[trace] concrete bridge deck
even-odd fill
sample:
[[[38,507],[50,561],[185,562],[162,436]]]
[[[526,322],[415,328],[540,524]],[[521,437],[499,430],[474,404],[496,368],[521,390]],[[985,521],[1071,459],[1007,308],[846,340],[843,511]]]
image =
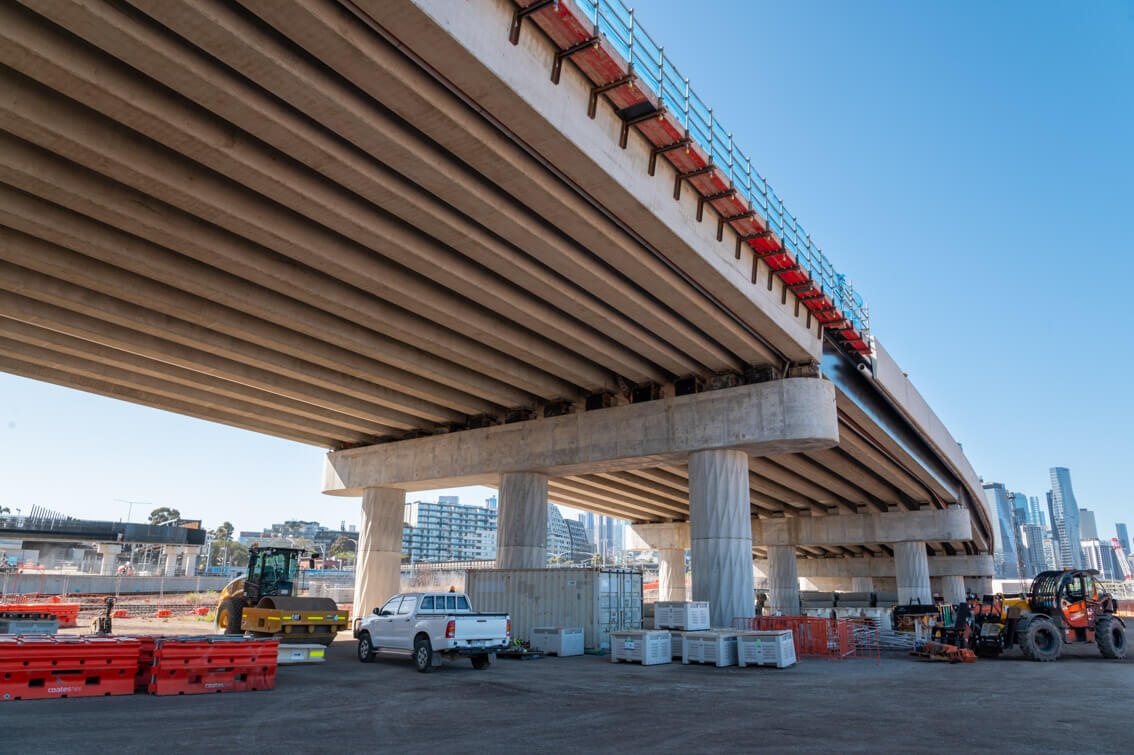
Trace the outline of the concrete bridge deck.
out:
[[[624,115],[604,105],[587,114],[594,84],[566,65],[556,86],[547,79],[557,49],[536,32],[507,43],[516,4],[505,2],[274,0],[109,3],[98,0],[24,0],[0,6],[0,370],[332,449],[326,491],[369,496],[363,518],[373,532],[396,529],[398,495],[442,481],[500,483],[503,538],[509,530],[506,499],[533,495],[650,525],[697,519],[695,458],[710,459],[704,480],[726,459],[729,500],[743,495],[742,532],[756,520],[964,509],[971,529],[958,539],[917,536],[921,558],[981,555],[992,539],[978,481],[954,440],[877,341],[868,364],[833,336],[764,260],[738,259],[735,228],[705,220],[696,188],[673,198],[674,171],[665,160],[649,175],[650,146],[635,133],[621,146]],[[768,396],[735,423],[765,437],[709,440],[695,411],[648,453],[612,446],[606,457],[517,468],[509,458],[471,470],[466,454],[435,470],[443,448],[522,427],[532,438],[588,416],[638,419],[615,427],[623,439],[690,403],[725,405],[746,391]],[[894,558],[895,543],[815,543],[774,546],[806,558]],[[401,479],[361,476],[343,483],[348,460],[387,458],[415,448],[419,459]],[[540,523],[520,516],[507,535],[528,556]],[[815,418],[807,433],[760,422],[769,417]],[[787,384],[816,383],[803,403],[783,403]],[[740,549],[775,559],[761,542]],[[397,545],[383,540],[373,551],[391,555]]]

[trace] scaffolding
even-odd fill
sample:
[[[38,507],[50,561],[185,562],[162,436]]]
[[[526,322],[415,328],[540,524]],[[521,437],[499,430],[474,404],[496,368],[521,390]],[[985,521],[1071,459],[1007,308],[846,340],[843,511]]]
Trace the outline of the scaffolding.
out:
[[[648,171],[654,175],[658,158],[666,160],[676,172],[674,198],[680,199],[683,184],[688,183],[698,194],[697,220],[701,221],[706,204],[718,215],[717,238],[721,242],[726,225],[736,234],[736,259],[746,247],[752,256],[751,284],[759,283],[760,260],[768,266],[767,287],[772,290],[775,278],[781,279],[784,303],[789,290],[806,309],[808,328],[813,317],[828,331],[840,335],[843,345],[866,360],[869,356],[869,308],[848,278],[838,272],[746,155],[681,73],[621,0],[513,0],[516,6],[510,33],[512,44],[518,43],[525,18],[535,24],[557,47],[550,80],[558,84],[564,60],[569,60],[592,83],[587,113],[594,118],[599,97],[604,97],[622,119],[620,146],[625,149],[630,128],[634,128],[652,145]]]

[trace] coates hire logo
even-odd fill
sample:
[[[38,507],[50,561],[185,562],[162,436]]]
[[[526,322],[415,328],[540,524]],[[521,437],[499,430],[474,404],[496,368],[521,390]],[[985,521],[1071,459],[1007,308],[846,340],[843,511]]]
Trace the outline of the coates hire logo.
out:
[[[207,683],[202,686],[208,689],[218,688],[222,688],[228,686],[225,682],[210,682],[212,683]]]
[[[81,686],[63,686],[61,687],[50,687],[46,689],[49,694],[62,694],[82,691],[83,687]]]

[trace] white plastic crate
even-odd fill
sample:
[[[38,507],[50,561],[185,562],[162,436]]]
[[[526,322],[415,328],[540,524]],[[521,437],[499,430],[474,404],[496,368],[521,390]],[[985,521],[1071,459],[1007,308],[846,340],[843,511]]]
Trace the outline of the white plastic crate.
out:
[[[684,650],[682,658],[682,664],[697,663],[708,663],[720,667],[737,665],[738,661],[737,648],[737,632],[718,630],[706,632],[686,632],[684,636]]]
[[[769,666],[784,668],[794,665],[796,660],[792,630],[774,630],[772,631],[748,631],[739,633],[737,637],[737,647],[738,663],[742,668],[748,665]]]
[[[611,632],[611,659],[613,664],[621,661],[636,662],[646,665],[666,664],[672,662],[672,655],[669,631],[636,630]]]
[[[684,638],[685,632],[680,630],[670,631],[671,645],[671,653],[673,658],[682,658],[684,650]]]
[[[277,655],[277,665],[286,665],[320,663],[325,661],[326,646],[319,644],[285,644],[281,643],[278,648]]]
[[[710,629],[710,618],[709,603],[704,601],[684,601],[682,602],[658,602],[654,603],[655,617],[655,628],[660,629],[664,628],[691,631]]]
[[[531,649],[545,653],[554,654],[561,657],[584,655],[584,632],[583,628],[537,627],[532,629],[531,636]]]

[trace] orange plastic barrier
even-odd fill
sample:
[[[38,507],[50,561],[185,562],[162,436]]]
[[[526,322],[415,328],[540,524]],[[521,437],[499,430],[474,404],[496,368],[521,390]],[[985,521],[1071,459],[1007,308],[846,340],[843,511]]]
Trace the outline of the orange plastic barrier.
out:
[[[170,618],[172,614],[171,610],[167,609],[160,609],[155,612],[155,618]]]
[[[149,692],[156,695],[178,695],[274,689],[279,641],[275,639],[247,639],[236,637],[209,636],[205,637],[164,637],[155,639],[148,688]]]
[[[31,611],[51,614],[58,619],[60,628],[77,626],[80,603],[61,603],[57,599],[49,602],[39,603],[16,603],[0,604],[0,612],[10,613],[15,612],[23,613]]]
[[[872,622],[853,619],[834,619],[798,616],[761,616],[752,618],[734,618],[732,627],[739,630],[764,631],[791,630],[797,657],[816,657],[836,661],[853,658],[872,658],[881,661],[877,630]]]
[[[79,637],[56,635],[0,637],[0,700],[38,699],[132,694],[138,667],[139,641],[133,638]]]

